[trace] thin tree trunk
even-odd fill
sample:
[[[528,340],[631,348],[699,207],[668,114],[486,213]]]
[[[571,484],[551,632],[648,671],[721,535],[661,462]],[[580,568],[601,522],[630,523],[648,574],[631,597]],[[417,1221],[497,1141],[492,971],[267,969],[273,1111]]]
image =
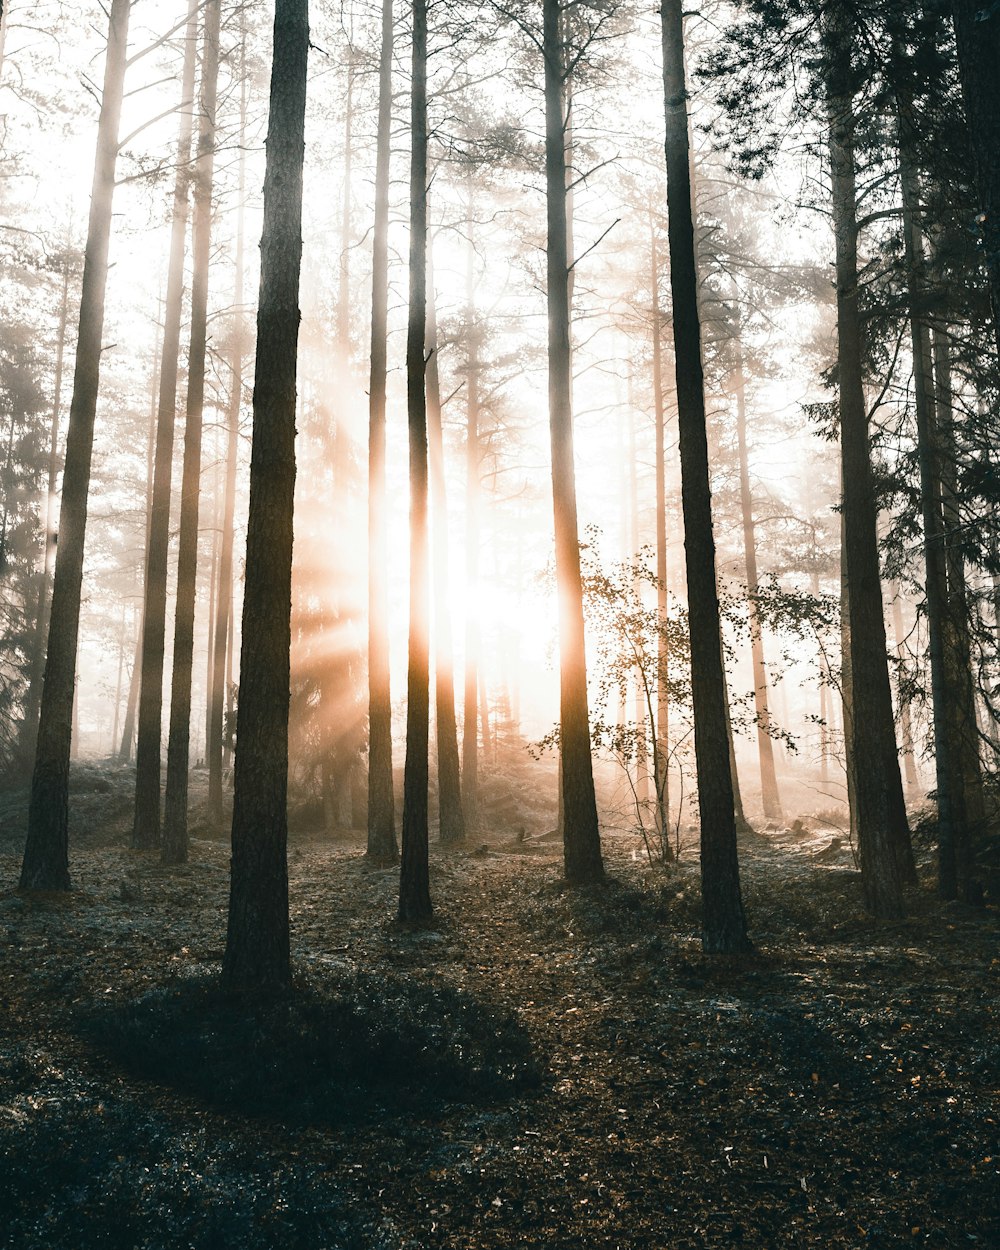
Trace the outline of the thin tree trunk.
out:
[[[222,974],[226,987],[246,991],[288,986],[291,980],[287,872],[287,794],[291,577],[295,468],[295,432],[305,108],[309,33],[307,0],[276,0],[265,179],[250,484],[232,844],[231,883],[227,938]]]
[[[850,647],[850,718],[845,707],[845,725],[850,735],[857,831],[865,904],[874,917],[891,918],[902,915],[902,863],[896,845],[908,836],[894,732],[877,542],[876,511],[870,454],[868,420],[864,394],[858,283],[853,94],[850,85],[849,27],[844,15],[838,11],[827,28],[829,142],[833,191],[832,204],[836,251],[839,400],[841,435],[845,571],[848,585],[847,617]]]
[[[756,600],[759,588],[757,567],[755,526],[749,473],[744,365],[742,345],[737,330],[735,384],[737,407],[737,434],[739,461],[741,506],[748,594],[758,751],[761,779],[764,819],[782,822],[783,816],[775,770],[773,744],[770,734],[771,716],[768,701],[768,682],[764,656],[763,641]]]
[[[151,849],[159,844],[163,675],[166,628],[167,576],[174,429],[176,420],[178,364],[184,277],[184,257],[188,207],[195,70],[198,0],[189,0],[181,97],[181,113],[177,145],[173,213],[164,318],[153,486],[144,592],[143,637],[136,757],[135,807],[131,842],[134,849]]]
[[[141,604],[136,614],[138,623],[136,633],[135,654],[129,684],[129,691],[123,730],[118,755],[120,763],[131,760],[139,693],[142,655],[143,615]],[[157,420],[157,405],[160,353],[158,343],[152,375],[147,445],[146,498],[146,514],[142,549],[144,553],[148,550],[154,469],[154,454]]]
[[[83,278],[73,392],[67,436],[47,653],[29,808],[28,832],[20,879],[20,889],[66,890],[70,888],[68,857],[68,781],[88,497],[100,369],[116,161],[126,59],[129,0],[112,0]]]
[[[479,617],[480,498],[481,451],[479,438],[480,370],[477,315],[475,304],[475,251],[472,239],[472,194],[470,185],[469,201],[465,323],[467,358],[466,397],[466,550],[465,638],[462,765],[462,797],[467,833],[477,833],[479,828],[478,738],[477,688],[481,646],[481,633]]]
[[[565,876],[570,883],[581,884],[602,881],[604,874],[592,766],[574,461],[570,329],[570,265],[567,232],[566,118],[563,97],[565,76],[559,0],[543,0],[543,38],[546,132],[547,267],[549,404],[556,567],[559,602],[560,699],[560,744]]]
[[[232,663],[233,629],[233,568],[239,427],[242,393],[245,344],[244,269],[246,168],[247,74],[245,51],[245,28],[241,24],[240,89],[240,152],[233,297],[234,315],[231,329],[230,364],[231,384],[226,418],[227,434],[225,497],[218,579],[217,606],[213,644],[214,654],[210,722],[206,751],[209,771],[209,813],[212,824],[221,825],[223,821],[223,776],[229,753],[224,744],[226,734],[224,714],[230,698],[230,667]]]
[[[413,0],[412,11],[411,140],[409,274],[409,303],[406,356],[410,491],[410,606],[408,652],[406,743],[403,804],[399,920],[413,924],[427,924],[433,915],[429,887],[428,840],[429,641],[428,475],[427,418],[425,383],[427,209],[427,100],[426,96],[427,0]]]
[[[699,316],[687,119],[682,0],[665,0],[661,8],[664,95],[666,127],[665,147],[668,187],[668,224],[674,343],[691,650],[692,697],[695,721],[695,747],[700,811],[704,949],[709,952],[737,952],[750,948],[740,888],[733,792],[726,721],[726,687],[716,575]]]
[[[368,810],[367,856],[376,863],[394,863],[399,855],[396,835],[392,759],[388,616],[385,451],[388,272],[388,238],[393,36],[392,0],[383,0],[380,64],[374,222],[369,407],[368,527],[369,558],[368,579],[368,671],[369,693]]]
[[[209,616],[206,632],[206,661],[204,743],[205,762],[207,767],[212,717],[212,693],[215,684],[214,673],[215,658],[214,645],[215,631],[221,591],[218,581],[218,572],[221,542],[220,487],[220,442],[217,428],[213,440],[213,460],[212,517],[211,533],[212,537],[209,583]]]
[[[31,767],[35,752],[49,621],[49,593],[56,556],[55,510],[59,460],[58,439],[61,411],[66,336],[68,323],[70,262],[68,246],[63,268],[63,284],[57,340],[52,414],[50,426],[49,461],[45,516],[43,566],[40,572],[30,675],[20,736],[20,753],[25,767]]]
[[[942,525],[946,580],[945,666],[950,688],[948,708],[964,801],[965,837],[956,845],[959,894],[968,902],[981,903],[981,885],[975,878],[975,845],[985,828],[986,810],[975,694],[972,676],[972,650],[969,629],[969,608],[966,591],[966,572],[961,542],[961,517],[958,503],[957,458],[953,418],[954,400],[947,335],[935,331],[932,351],[934,370],[936,425],[935,431],[942,490]]]
[[[899,702],[899,715],[906,790],[913,792],[917,790],[919,783],[913,747],[912,719],[909,700],[900,693]],[[901,590],[897,583],[892,601],[893,625],[895,637],[895,648],[898,661],[902,665],[905,659],[905,633],[903,621]]]
[[[355,80],[355,54],[353,45],[348,41],[348,66],[345,105],[344,163],[344,182],[341,215],[341,228],[337,317],[337,330],[342,364],[347,363],[350,347],[350,242],[353,139],[353,99]]]
[[[656,524],[657,615],[659,626],[657,642],[657,684],[656,729],[653,753],[653,777],[657,800],[657,831],[667,859],[672,857],[669,838],[670,795],[669,790],[669,694],[668,581],[666,510],[666,460],[665,449],[666,429],[663,393],[662,344],[662,315],[659,296],[660,267],[655,225],[651,215],[650,222],[651,239],[652,353],[652,372],[654,407]]]
[[[209,275],[221,0],[207,0],[205,7],[199,125],[195,179],[192,237],[192,278],[191,321],[179,539],[175,623],[162,854],[164,864],[185,862],[188,849],[187,820],[192,681],[198,556],[198,538],[206,351],[208,282]]]
[[[428,255],[428,274],[426,357],[426,386],[432,527],[433,577],[435,612],[434,635],[436,734],[440,841],[451,846],[465,840],[455,702],[454,671],[451,623],[447,502],[438,357],[437,329],[432,260]]]

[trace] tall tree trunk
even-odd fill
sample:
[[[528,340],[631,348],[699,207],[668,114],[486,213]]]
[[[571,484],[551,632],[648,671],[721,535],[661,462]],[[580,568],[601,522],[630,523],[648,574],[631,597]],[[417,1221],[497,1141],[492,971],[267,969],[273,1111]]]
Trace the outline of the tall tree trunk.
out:
[[[768,682],[764,656],[763,640],[756,600],[759,588],[757,567],[755,526],[749,473],[744,364],[742,345],[737,329],[735,382],[741,505],[747,582],[758,750],[761,780],[764,819],[782,822],[783,816],[775,770],[773,744],[770,734],[771,717],[768,701]]]
[[[933,344],[936,426],[935,431],[941,477],[943,531],[946,584],[945,666],[951,692],[948,707],[964,800],[965,838],[958,843],[956,869],[960,894],[967,902],[981,903],[981,886],[975,875],[975,848],[985,828],[986,811],[975,695],[972,674],[972,649],[969,628],[969,608],[966,591],[966,573],[961,541],[962,523],[958,501],[957,452],[954,429],[954,399],[947,334],[935,331]]]
[[[454,669],[451,622],[447,501],[438,356],[437,327],[432,262],[428,255],[427,331],[426,340],[426,385],[433,555],[436,742],[438,769],[439,828],[441,843],[453,845],[465,840],[465,826],[462,803],[455,703]]]
[[[411,144],[409,276],[409,303],[406,356],[410,491],[410,587],[406,732],[399,911],[399,920],[413,924],[428,924],[432,914],[429,886],[428,841],[429,640],[428,477],[427,418],[425,383],[427,208],[427,108],[426,85],[427,37],[427,0],[414,0],[412,9]]]
[[[205,6],[199,126],[195,180],[192,237],[192,277],[191,322],[179,540],[175,624],[162,853],[163,863],[185,862],[188,850],[187,817],[192,681],[198,554],[198,536],[206,349],[208,281],[209,275],[221,0],[208,0]]]
[[[926,319],[927,290],[923,241],[919,223],[920,207],[917,176],[910,159],[914,139],[905,99],[899,103],[900,173],[902,191],[904,244],[908,275],[909,320],[921,496],[927,621],[928,625],[935,760],[936,800],[938,812],[939,892],[944,899],[958,896],[958,865],[968,841],[960,736],[955,736],[956,720],[951,708],[959,693],[950,678],[945,656],[951,645],[942,506],[941,465],[934,410],[933,367],[929,325]]]
[[[344,181],[341,214],[341,228],[337,317],[337,331],[342,365],[346,365],[350,349],[350,247],[353,135],[353,100],[356,70],[354,45],[348,41],[348,64],[345,100],[344,166]]]
[[[32,765],[35,753],[49,620],[49,593],[56,556],[56,536],[55,523],[56,491],[60,460],[58,442],[61,408],[66,336],[69,316],[70,257],[68,247],[63,268],[63,283],[57,339],[53,402],[50,430],[48,476],[45,515],[43,567],[40,572],[29,683],[25,701],[24,717],[20,733],[20,755],[26,768]]]
[[[198,0],[189,0],[182,84],[173,209],[161,359],[154,474],[145,577],[136,768],[135,805],[131,843],[134,849],[151,849],[159,844],[160,832],[161,747],[164,649],[166,632],[167,576],[174,429],[176,420],[178,364],[184,277],[184,258],[187,221],[195,73]]]
[[[248,990],[286,986],[291,982],[287,874],[287,786],[291,577],[295,466],[296,389],[306,81],[309,41],[308,0],[276,0],[265,179],[250,485],[232,843],[231,888],[222,981],[229,989]]]
[[[134,738],[141,672],[143,621],[142,606],[136,612],[137,622],[134,659],[129,684],[129,690],[122,736],[118,751],[119,762],[131,761]],[[157,421],[157,403],[159,380],[160,344],[157,344],[151,382],[150,412],[147,442],[146,487],[145,491],[146,509],[143,545],[142,549],[144,553],[148,550],[154,471],[154,455]]]
[[[864,389],[858,285],[853,93],[850,84],[849,28],[844,14],[837,10],[826,31],[828,62],[827,100],[836,258],[839,400],[841,439],[845,571],[848,590],[847,618],[850,648],[850,715],[845,705],[845,727],[850,734],[855,812],[865,904],[875,917],[892,918],[903,914],[902,867],[896,844],[908,836],[896,748],[888,670],[877,539],[875,500]]]
[[[960,74],[970,137],[976,161],[979,212],[976,221],[983,245],[998,356],[1000,356],[1000,9],[984,0],[952,0]]]
[[[650,222],[651,241],[652,353],[652,373],[654,408],[656,532],[657,616],[659,627],[657,642],[657,679],[656,728],[653,746],[653,781],[656,794],[657,829],[666,858],[671,858],[669,835],[670,796],[669,787],[669,692],[668,579],[666,509],[666,429],[663,391],[662,336],[663,321],[659,295],[660,266],[655,224],[651,215]]]
[[[629,502],[627,559],[636,563],[639,559],[642,548],[640,528],[638,474],[637,421],[630,375],[628,390],[628,436],[627,477],[625,495]],[[638,736],[636,742],[636,795],[641,813],[648,808],[650,799],[649,753],[648,736],[651,727],[655,738],[655,723],[650,727],[646,706],[646,674],[640,671],[634,674],[633,716]],[[642,597],[642,581],[636,569],[632,589],[637,599]],[[657,806],[657,819],[662,829],[667,829],[669,822]],[[662,846],[669,849],[668,839],[662,839]]]
[[[225,496],[222,526],[222,539],[218,575],[217,607],[213,643],[213,680],[210,701],[210,724],[206,746],[209,772],[209,813],[212,824],[221,825],[223,818],[223,772],[226,761],[223,741],[225,734],[224,716],[229,685],[227,667],[231,662],[233,603],[233,563],[235,528],[235,510],[238,458],[239,419],[241,410],[245,343],[244,279],[245,204],[246,172],[247,76],[245,57],[245,28],[241,45],[240,72],[240,149],[233,305],[234,309],[230,349],[230,394],[226,416],[227,438]]]
[[[704,949],[709,952],[737,952],[750,948],[740,888],[733,792],[726,721],[726,687],[716,575],[698,299],[685,82],[682,0],[664,0],[661,10],[670,271],[689,616],[696,761],[700,814]]]
[[[481,644],[481,632],[478,607],[480,552],[480,497],[481,451],[479,435],[480,373],[478,327],[475,300],[475,249],[473,243],[473,201],[470,179],[469,204],[467,219],[468,243],[467,253],[465,326],[467,359],[466,378],[466,561],[464,689],[463,706],[462,797],[467,833],[477,833],[479,828],[478,737],[477,689]]]
[[[559,0],[543,0],[543,45],[545,82],[547,238],[548,382],[556,568],[559,602],[560,698],[560,750],[565,874],[568,882],[579,884],[601,881],[604,876],[592,766],[574,461],[570,332],[570,263],[567,234],[567,183],[563,92],[565,76]]]
[[[392,0],[383,0],[379,84],[379,101],[374,221],[369,409],[368,530],[369,559],[368,578],[368,671],[369,693],[368,810],[367,856],[377,863],[393,863],[398,859],[393,782],[388,618],[385,451],[388,278],[388,239],[393,37]]]
[[[85,251],[73,392],[67,435],[47,652],[29,809],[28,832],[20,879],[21,889],[66,890],[70,888],[68,857],[68,782],[87,509],[100,368],[115,172],[126,60],[129,0],[112,0],[87,241]]]

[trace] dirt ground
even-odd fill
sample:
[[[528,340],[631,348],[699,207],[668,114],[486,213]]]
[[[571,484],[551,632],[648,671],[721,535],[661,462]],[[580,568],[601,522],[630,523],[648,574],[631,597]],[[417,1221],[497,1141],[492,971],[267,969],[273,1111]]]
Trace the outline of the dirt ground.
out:
[[[607,839],[608,886],[573,892],[562,885],[557,845],[489,832],[468,850],[433,854],[434,929],[411,933],[395,923],[396,872],[367,866],[360,838],[293,837],[289,853],[293,955],[309,1011],[229,1026],[241,1012],[211,997],[225,937],[228,847],[223,837],[196,836],[188,865],[168,870],[125,849],[125,810],[121,787],[95,784],[79,799],[69,898],[17,895],[21,809],[0,810],[0,1245],[14,1247],[302,1247],[310,1250],[522,1247],[680,1250],[708,1247],[1000,1247],[998,912],[937,903],[929,884],[913,897],[906,922],[877,926],[864,917],[851,854],[819,819],[747,839],[741,848],[747,911],[757,953],[740,959],[706,959],[699,950],[696,852],[669,870],[651,870],[631,837]]]

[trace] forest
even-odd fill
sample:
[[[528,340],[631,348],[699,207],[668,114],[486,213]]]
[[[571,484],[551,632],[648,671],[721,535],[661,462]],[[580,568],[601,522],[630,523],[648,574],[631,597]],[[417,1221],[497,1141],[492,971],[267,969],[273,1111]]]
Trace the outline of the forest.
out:
[[[663,1250],[1000,1246],[1000,3],[978,0],[272,0],[0,0],[0,1246],[14,1249]]]

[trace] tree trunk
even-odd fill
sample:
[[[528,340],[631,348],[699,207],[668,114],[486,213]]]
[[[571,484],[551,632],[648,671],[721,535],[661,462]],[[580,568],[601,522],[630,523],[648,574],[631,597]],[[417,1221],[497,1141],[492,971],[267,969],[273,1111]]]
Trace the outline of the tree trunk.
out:
[[[374,224],[369,409],[368,531],[369,553],[368,586],[368,652],[369,720],[367,854],[375,863],[395,863],[399,854],[396,836],[392,760],[388,612],[385,460],[386,376],[387,347],[389,182],[391,129],[393,25],[391,0],[383,0],[380,65]]]
[[[47,652],[29,809],[28,832],[20,879],[21,889],[66,890],[70,888],[68,857],[68,780],[88,497],[100,369],[116,161],[126,59],[129,0],[112,0],[83,278],[73,391],[67,435]]]
[[[918,789],[919,783],[913,747],[912,719],[909,700],[900,693],[899,700],[899,709],[900,731],[906,790],[914,793]],[[902,592],[897,583],[892,602],[893,626],[895,637],[895,648],[898,661],[902,665],[905,658],[905,635],[902,610]]]
[[[857,834],[866,908],[877,918],[894,918],[903,914],[902,871],[896,843],[908,837],[896,746],[888,670],[876,527],[876,509],[870,454],[868,420],[864,393],[858,285],[853,95],[849,82],[850,62],[847,20],[838,12],[827,29],[829,142],[833,191],[832,204],[836,251],[839,401],[841,437],[845,571],[848,585],[847,615],[850,649],[850,716],[845,705],[845,728],[850,733]]]
[[[24,716],[20,732],[19,753],[25,769],[31,767],[35,753],[49,620],[49,592],[56,555],[56,535],[55,524],[56,490],[60,463],[58,442],[66,339],[69,309],[70,258],[68,248],[64,263],[63,284],[57,340],[52,414],[50,426],[49,461],[45,516],[43,566],[40,574],[29,682],[25,700]]]
[[[466,394],[466,582],[465,609],[466,616],[465,639],[462,762],[462,799],[467,833],[477,833],[479,827],[477,690],[481,643],[479,611],[480,517],[480,490],[481,452],[479,436],[480,374],[478,328],[475,301],[475,251],[472,238],[472,193],[470,184],[467,224],[468,234],[465,325],[467,358]]]
[[[439,830],[441,843],[455,845],[465,840],[456,717],[451,619],[447,503],[438,358],[437,329],[432,261],[428,256],[428,275],[426,355],[426,387],[431,501],[433,510],[432,523],[433,575],[435,612],[434,633],[436,733],[438,772]]]
[[[744,364],[742,346],[737,330],[735,383],[737,407],[737,429],[740,481],[740,490],[751,643],[758,752],[761,778],[763,812],[765,819],[783,822],[783,816],[775,770],[773,744],[769,731],[771,718],[768,701],[768,680],[764,657],[763,641],[756,600],[759,588],[757,568],[755,527],[748,458]]]
[[[936,426],[935,431],[941,477],[942,511],[946,588],[945,668],[950,688],[948,707],[964,802],[965,836],[957,845],[957,873],[959,893],[967,902],[981,903],[981,886],[975,875],[975,851],[977,842],[985,830],[986,811],[974,686],[972,676],[972,648],[969,630],[969,608],[966,591],[966,573],[961,540],[962,521],[958,504],[957,459],[953,415],[954,403],[947,335],[936,330],[933,344]]]
[[[567,186],[563,92],[565,76],[559,0],[543,0],[543,37],[546,131],[545,137],[547,222],[548,381],[556,567],[559,602],[560,703],[560,750],[565,874],[568,882],[580,884],[602,881],[604,876],[592,766],[574,461],[570,332],[570,264],[567,235]]]
[[[231,646],[233,603],[233,567],[239,426],[245,343],[244,284],[243,278],[245,223],[247,84],[244,39],[241,43],[240,81],[240,153],[233,304],[234,308],[230,361],[231,386],[226,416],[227,436],[225,497],[218,579],[217,606],[213,644],[213,681],[210,699],[210,724],[206,749],[209,773],[209,816],[215,826],[223,823],[223,791],[225,712],[228,691],[227,668]]]
[[[353,137],[353,99],[356,71],[354,46],[348,41],[348,65],[345,98],[344,171],[344,181],[341,214],[341,228],[337,317],[337,330],[341,366],[346,365],[350,351],[350,244]]]
[[[174,428],[176,422],[178,362],[183,297],[185,240],[187,221],[195,71],[198,0],[189,0],[177,149],[173,212],[162,345],[153,487],[145,578],[136,769],[135,805],[131,843],[134,849],[151,849],[159,844],[163,673],[166,627],[167,575]]]
[[[433,915],[429,888],[428,837],[429,640],[428,479],[427,418],[425,382],[427,207],[427,109],[426,86],[427,33],[427,0],[413,0],[412,11],[411,142],[409,272],[409,303],[406,358],[410,488],[410,587],[406,732],[399,911],[399,920],[418,925],[428,923]]]
[[[667,560],[665,418],[662,359],[662,315],[659,296],[660,265],[654,220],[650,218],[651,239],[652,355],[652,373],[654,409],[656,525],[657,616],[659,627],[657,643],[657,690],[655,738],[653,744],[653,780],[656,797],[657,830],[666,859],[672,858],[669,837],[670,794],[669,789],[669,642],[667,633],[668,613],[668,564]]]
[[[192,278],[191,321],[179,539],[175,624],[162,853],[163,863],[183,863],[188,856],[187,815],[193,656],[198,558],[198,538],[209,275],[221,0],[207,0],[205,6],[199,126],[195,180],[192,237]]]
[[[233,824],[231,889],[222,981],[228,988],[247,991],[286,987],[291,981],[286,850],[291,579],[295,466],[295,429],[305,105],[309,33],[307,0],[276,0],[266,161],[252,445]]]
[[[704,949],[708,952],[736,952],[750,949],[740,888],[733,792],[726,721],[726,687],[716,575],[699,316],[687,119],[682,6],[681,0],[664,0],[661,10],[670,265],[687,582],[690,625],[692,693],[695,724],[695,748],[700,814]]]
[[[976,220],[983,246],[998,356],[1000,356],[1000,9],[981,0],[952,0],[960,74],[970,137],[976,163],[979,210]]]

